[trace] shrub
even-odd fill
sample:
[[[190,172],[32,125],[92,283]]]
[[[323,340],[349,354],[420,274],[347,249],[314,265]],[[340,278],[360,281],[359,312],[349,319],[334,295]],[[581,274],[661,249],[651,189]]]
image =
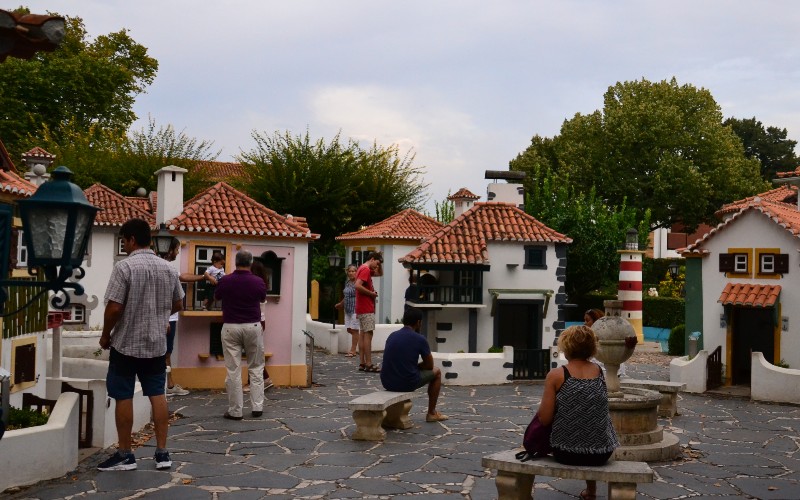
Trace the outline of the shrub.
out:
[[[668,341],[668,355],[685,355],[685,326],[683,323],[672,328]]]
[[[489,354],[490,353],[502,353],[503,351],[503,347],[501,346],[493,346],[488,349]]]
[[[40,413],[34,410],[28,409],[19,409],[11,406],[9,414],[8,430],[27,428],[46,424],[48,421],[48,415]]]

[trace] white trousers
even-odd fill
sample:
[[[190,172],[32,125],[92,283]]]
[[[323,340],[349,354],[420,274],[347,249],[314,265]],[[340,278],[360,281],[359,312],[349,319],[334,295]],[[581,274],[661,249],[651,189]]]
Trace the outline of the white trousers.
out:
[[[222,328],[221,337],[224,359],[227,372],[226,381],[226,390],[229,402],[228,413],[232,416],[238,417],[242,416],[243,406],[243,395],[241,369],[241,355],[243,350],[247,356],[250,384],[250,398],[253,411],[263,411],[264,399],[264,386],[263,371],[265,363],[263,337],[263,331],[259,322],[254,323],[236,324],[225,323]]]

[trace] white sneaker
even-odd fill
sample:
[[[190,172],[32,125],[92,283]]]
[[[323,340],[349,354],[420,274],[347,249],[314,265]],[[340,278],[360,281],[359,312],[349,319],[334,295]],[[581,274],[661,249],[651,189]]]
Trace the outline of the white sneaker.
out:
[[[166,390],[166,394],[169,395],[173,395],[184,396],[189,394],[191,392],[176,384],[171,388],[167,388]]]
[[[267,379],[264,383],[264,389],[265,391],[273,387],[274,385],[274,384],[271,379]]]

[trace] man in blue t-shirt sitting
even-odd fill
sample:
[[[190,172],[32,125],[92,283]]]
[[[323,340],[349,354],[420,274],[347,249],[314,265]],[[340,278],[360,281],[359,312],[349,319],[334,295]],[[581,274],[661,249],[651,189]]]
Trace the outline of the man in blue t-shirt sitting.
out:
[[[436,411],[436,406],[441,387],[441,370],[434,366],[433,358],[427,341],[419,332],[422,322],[422,314],[420,310],[412,307],[405,311],[403,317],[403,328],[390,334],[385,344],[381,374],[381,383],[387,391],[406,392],[413,391],[427,384],[429,403],[426,418],[427,422],[447,421],[448,417]],[[418,362],[421,356],[423,362]]]

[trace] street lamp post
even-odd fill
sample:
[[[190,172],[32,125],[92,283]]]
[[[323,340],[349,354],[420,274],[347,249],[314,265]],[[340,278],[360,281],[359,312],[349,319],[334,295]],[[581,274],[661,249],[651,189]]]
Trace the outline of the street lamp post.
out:
[[[44,288],[41,292],[16,311],[1,316],[7,316],[25,308],[42,294],[52,290],[55,294],[50,301],[54,308],[65,309],[71,302],[67,289],[72,289],[75,295],[83,295],[84,288],[74,281],[68,282],[70,278],[80,279],[86,274],[81,266],[84,258],[96,214],[99,209],[88,202],[82,190],[69,180],[73,172],[61,165],[52,172],[52,180],[42,184],[30,198],[17,201],[22,224],[23,236],[28,254],[28,270],[32,276],[43,274],[45,281],[35,281],[0,279],[0,309],[9,297],[4,287],[11,286]],[[8,255],[10,247],[12,212],[10,205],[0,206],[0,277],[5,278],[8,274]]]
[[[343,257],[339,256],[334,250],[328,257],[329,265],[331,269],[337,269],[341,267],[343,261]],[[333,281],[331,296],[332,296],[334,305],[335,305],[337,296],[336,291],[336,280]],[[334,306],[333,313],[332,328],[336,328],[336,324],[337,312]]]

